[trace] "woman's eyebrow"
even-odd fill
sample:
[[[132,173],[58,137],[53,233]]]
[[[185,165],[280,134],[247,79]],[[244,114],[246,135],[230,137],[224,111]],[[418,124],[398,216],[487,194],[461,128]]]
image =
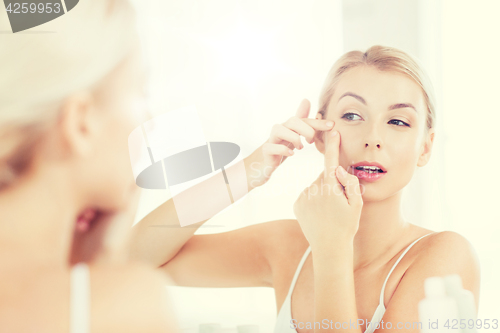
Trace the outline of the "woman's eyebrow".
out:
[[[410,108],[414,109],[414,111],[418,113],[415,107],[410,103],[400,103],[392,105],[387,109],[390,110],[402,108]]]
[[[402,108],[410,108],[414,109],[414,111],[418,113],[415,107],[410,103],[398,103],[390,106],[389,106],[388,110],[390,110]],[[365,99],[358,95],[354,93],[350,92],[345,92],[338,100],[339,102],[343,97],[348,96],[349,96],[353,97],[358,100],[365,105],[367,105]]]

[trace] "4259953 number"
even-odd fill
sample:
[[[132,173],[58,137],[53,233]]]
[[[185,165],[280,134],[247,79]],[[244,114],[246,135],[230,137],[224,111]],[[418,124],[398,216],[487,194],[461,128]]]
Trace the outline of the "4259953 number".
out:
[[[6,9],[7,12],[16,14],[19,13],[40,13],[59,13],[63,10],[60,3],[37,3],[39,4],[31,3],[9,3]]]
[[[493,328],[491,329],[496,329],[499,327],[498,323],[498,319],[476,319],[477,320],[470,319],[466,321],[465,319],[460,319],[460,325],[457,319],[452,319],[450,324],[450,319],[449,319],[445,321],[444,327],[448,329],[457,329],[460,327],[456,326],[459,324],[461,329],[469,328],[470,329],[474,328],[474,327],[479,329],[483,328],[486,329]],[[491,324],[490,325],[490,320],[491,320]]]

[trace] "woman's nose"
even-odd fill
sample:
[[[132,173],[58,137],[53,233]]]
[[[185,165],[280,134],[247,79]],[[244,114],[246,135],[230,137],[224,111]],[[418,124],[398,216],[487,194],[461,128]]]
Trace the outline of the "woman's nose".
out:
[[[383,143],[381,138],[374,129],[372,129],[369,134],[369,135],[365,137],[364,144],[364,148],[368,149],[372,148],[373,149],[380,149]]]
[[[365,148],[376,147],[378,149],[382,148],[381,147],[381,144],[379,143],[374,144],[372,143],[367,143],[369,142],[365,143]]]

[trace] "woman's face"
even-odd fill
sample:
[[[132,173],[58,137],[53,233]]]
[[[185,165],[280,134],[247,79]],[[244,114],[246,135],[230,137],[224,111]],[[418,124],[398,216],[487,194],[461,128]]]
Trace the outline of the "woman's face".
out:
[[[423,94],[419,85],[411,79],[399,73],[380,71],[370,66],[360,66],[347,71],[340,80],[329,103],[326,118],[335,121],[335,128],[340,134],[339,162],[349,173],[357,175],[360,183],[364,201],[378,201],[393,195],[403,189],[410,181],[417,166],[424,166],[429,159],[434,135],[432,129],[425,133],[427,112]],[[376,181],[368,181],[359,176],[359,171],[354,169],[353,165],[363,161],[380,163],[387,172]],[[316,143],[318,150],[324,153],[324,141],[322,136]]]
[[[147,97],[145,91],[147,80],[147,69],[143,61],[143,59],[138,45],[120,65],[116,68],[102,81],[95,94],[94,121],[92,143],[92,153],[84,158],[80,166],[81,185],[90,200],[89,206],[105,211],[114,211],[124,209],[129,204],[129,200],[137,188],[133,175],[128,150],[128,136],[133,130],[151,117],[147,105]]]

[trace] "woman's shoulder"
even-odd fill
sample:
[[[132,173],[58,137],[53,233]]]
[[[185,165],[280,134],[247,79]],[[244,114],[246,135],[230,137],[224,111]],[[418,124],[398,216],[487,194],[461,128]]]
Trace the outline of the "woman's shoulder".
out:
[[[477,253],[472,244],[466,237],[455,231],[442,231],[436,232],[422,239],[417,254],[408,269],[422,274],[426,272],[431,276],[443,276],[453,274],[459,274],[463,283],[463,287],[472,291],[476,294],[479,294],[480,264]]]
[[[457,232],[448,230],[444,231],[435,231],[418,226],[412,225],[413,230],[407,242],[410,243],[419,240],[412,247],[410,256],[415,260],[425,260],[427,261],[432,258],[441,257],[446,254],[460,253],[464,254],[467,250],[470,254],[475,253],[473,246],[464,236]]]
[[[405,274],[407,283],[413,284],[417,283],[422,284],[424,278],[434,276],[445,276],[455,274],[459,275],[461,279],[463,288],[473,292],[477,304],[479,298],[480,272],[480,263],[476,252],[473,246],[469,240],[458,232],[450,231],[440,231],[432,234],[419,241],[420,245],[415,256]]]
[[[129,332],[171,332],[176,330],[175,324],[164,287],[171,282],[155,270],[144,264],[135,262],[124,265],[109,266],[99,265],[88,265],[90,274],[91,326],[91,332],[108,332],[112,331]],[[8,275],[0,278],[0,321],[4,330],[15,332],[31,331],[44,332],[68,332],[70,316],[70,269],[38,268],[22,271],[13,271]]]
[[[476,252],[471,242],[464,236],[457,232],[448,230],[446,231],[441,231],[435,232],[421,240],[421,244],[418,259],[433,263],[441,262],[441,265],[459,265],[459,261],[467,260],[471,263],[477,260]],[[440,261],[445,257],[449,259],[445,262]]]

